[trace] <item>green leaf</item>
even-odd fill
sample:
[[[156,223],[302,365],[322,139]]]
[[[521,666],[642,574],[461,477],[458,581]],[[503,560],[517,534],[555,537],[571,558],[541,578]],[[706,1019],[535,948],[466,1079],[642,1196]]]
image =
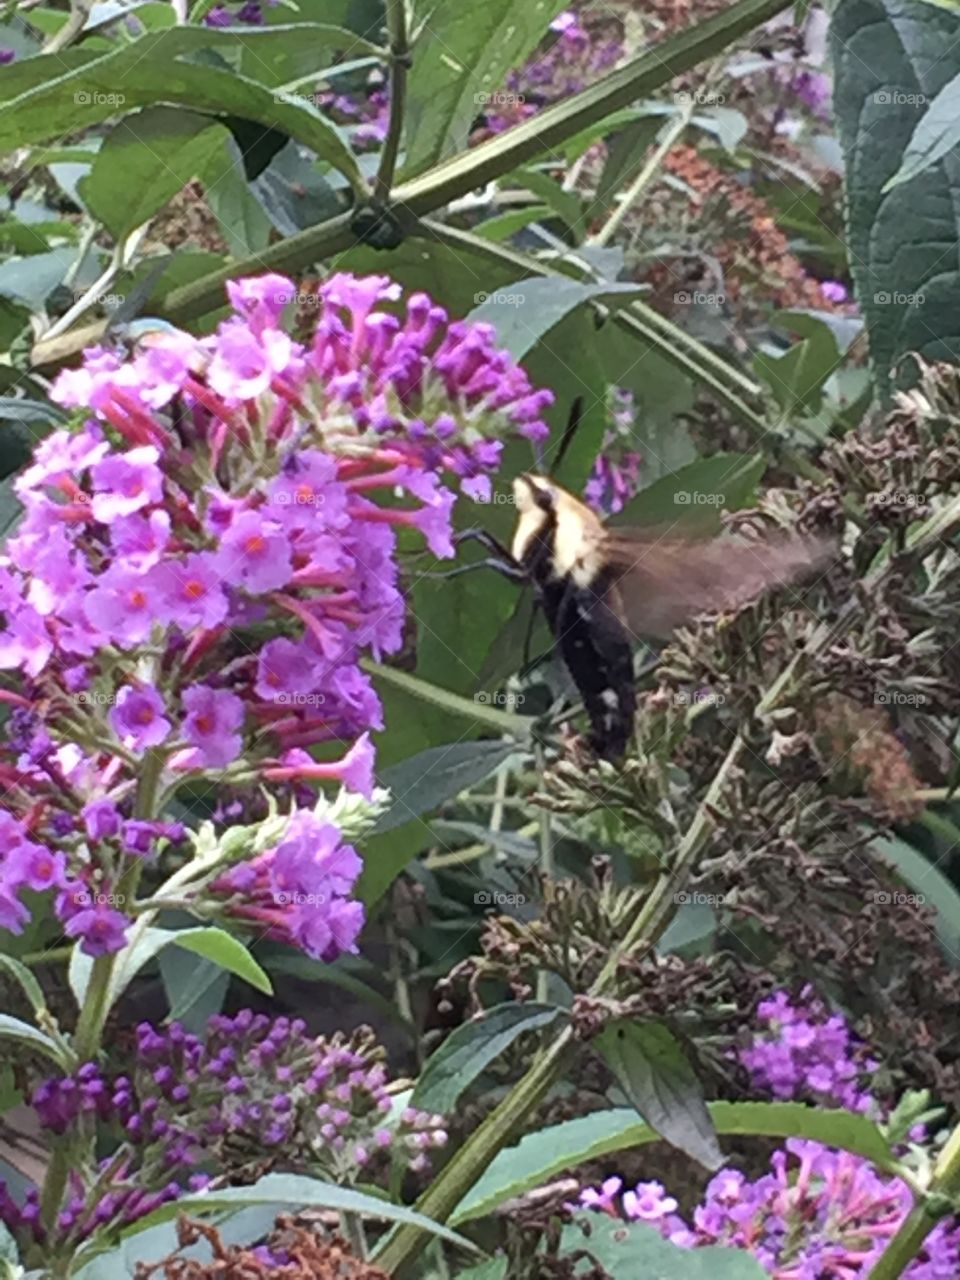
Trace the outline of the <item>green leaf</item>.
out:
[[[870,351],[880,397],[890,399],[892,370],[907,352],[917,351],[928,359],[955,360],[960,334],[960,317],[956,304],[960,275],[956,247],[960,226],[960,170],[953,155],[942,155],[903,184],[884,190],[906,161],[924,105],[933,102],[960,70],[960,16],[935,7],[902,0],[841,0],[832,16],[831,39],[834,68],[834,108],[846,164],[846,216],[850,263],[869,337]]]
[[[222,147],[229,134],[225,127],[211,121],[209,117],[168,107],[153,107],[126,118],[113,127],[96,157],[88,176],[80,181],[79,190],[89,211],[102,222],[115,240],[119,240],[150,219],[191,180],[202,175],[210,158]]]
[[[60,1046],[50,1037],[28,1023],[9,1015],[0,1014],[0,1039],[11,1039],[41,1053],[62,1068],[69,1066],[67,1058]]]
[[[621,1019],[610,1023],[592,1042],[643,1119],[668,1142],[711,1171],[718,1169],[724,1161],[698,1079],[679,1041],[665,1024]]]
[[[902,839],[895,837],[883,837],[875,840],[873,847],[884,858],[892,864],[907,885],[935,910],[937,934],[945,948],[954,956],[960,951],[960,893],[945,875],[919,851]]]
[[[905,151],[899,171],[885,184],[884,193],[920,175],[941,159],[955,150],[960,139],[960,72],[950,79],[925,108]]]
[[[71,69],[51,77],[48,57],[27,60],[44,64],[45,72],[37,81],[35,68],[17,69],[12,83],[0,88],[8,103],[0,121],[0,148],[8,150],[62,136],[140,107],[165,102],[219,116],[233,115],[285,133],[314,150],[317,155],[348,176],[358,189],[363,184],[359,166],[341,131],[307,99],[284,100],[272,90],[227,69],[180,60],[176,55],[199,51],[211,44],[207,29],[177,28],[145,35],[129,45],[77,65],[77,59],[58,55],[57,64]],[[246,33],[220,33],[245,46],[266,52],[279,27]],[[24,84],[30,86],[11,98],[10,90]],[[303,39],[304,27],[296,28]]]
[[[506,1269],[508,1260],[504,1257],[497,1257],[468,1269],[458,1271],[458,1280],[507,1280]]]
[[[410,1105],[419,1109],[447,1114],[451,1112],[461,1096],[492,1062],[502,1054],[520,1035],[551,1025],[563,1012],[557,1007],[533,1003],[524,1004],[510,1003],[496,1006],[454,1030],[427,1061],[412,1095]]]
[[[218,223],[232,255],[238,258],[262,251],[270,241],[272,223],[248,181],[244,169],[243,156],[235,139],[227,130],[223,130],[217,147],[207,158],[201,177],[206,200]]]
[[[451,1225],[460,1225],[490,1213],[505,1200],[517,1197],[573,1167],[618,1152],[660,1141],[652,1127],[637,1120],[633,1109],[619,1108],[587,1115],[529,1133],[517,1144],[501,1151],[451,1215]],[[886,1172],[895,1172],[897,1163],[877,1125],[864,1116],[841,1110],[828,1110],[799,1103],[713,1102],[707,1107],[718,1134],[734,1136],[801,1137],[861,1155]]]
[[[598,1262],[611,1280],[636,1280],[640,1277],[659,1280],[766,1280],[768,1274],[748,1250],[715,1246],[692,1249],[682,1248],[665,1239],[656,1228],[646,1223],[613,1223],[604,1214],[582,1214],[579,1219],[565,1227],[561,1237],[560,1256],[586,1251]]]
[[[625,124],[609,142],[606,161],[601,172],[595,199],[589,210],[590,218],[599,218],[614,204],[616,195],[642,165],[649,149],[664,126],[664,117],[675,113],[666,103],[652,103],[649,108],[636,108],[636,117]]]
[[[114,1003],[141,969],[170,945],[176,945],[207,959],[248,982],[258,990],[272,995],[272,986],[268,976],[242,943],[223,930],[212,926],[174,930],[155,927],[140,928],[134,926],[132,941],[117,954],[110,987],[109,1004]],[[82,1008],[86,999],[93,962],[76,944],[73,949],[68,970],[68,979],[78,1005]]]
[[[725,149],[729,151],[734,151],[746,135],[748,128],[748,121],[742,112],[732,108],[717,106],[693,116],[691,123],[715,135]]]
[[[565,0],[524,0],[522,5],[513,0],[486,0],[480,5],[465,5],[459,0],[435,0],[413,45],[413,66],[408,79],[405,176],[414,175],[466,147],[471,124],[492,104],[495,111],[495,95],[502,90],[507,72],[523,62],[544,36],[552,19],[563,9]]]
[[[264,954],[262,947],[259,953],[265,969],[273,976],[289,976],[302,981],[327,984],[359,999],[363,1004],[374,1006],[383,1016],[402,1028],[409,1035],[416,1036],[412,1023],[400,1011],[392,998],[388,998],[344,965],[346,960],[354,957],[341,957],[330,963],[320,961],[289,948]]]
[[[9,259],[0,265],[0,295],[24,303],[35,311],[42,310],[47,298],[61,282],[78,255],[74,248],[59,247],[46,253],[34,254],[22,259]]]
[[[280,1212],[289,1212],[306,1208],[326,1209],[384,1221],[411,1224],[475,1254],[479,1251],[476,1246],[451,1230],[408,1208],[371,1195],[303,1175],[280,1173],[269,1173],[250,1186],[232,1187],[186,1196],[145,1216],[122,1235],[126,1238],[158,1223],[172,1220],[184,1213],[190,1215],[224,1210],[233,1211],[255,1205],[275,1204]]]
[[[784,354],[775,356],[760,350],[756,355],[754,362],[757,372],[769,385],[778,404],[787,416],[819,408],[823,386],[842,361],[834,334],[825,323],[819,322],[812,327],[810,335],[790,347]]]
[[[486,239],[499,242],[507,240],[533,222],[541,221],[552,213],[550,206],[539,204],[524,208],[514,209],[480,223],[475,229],[475,234]]]
[[[500,740],[483,740],[475,742],[456,742],[429,749],[384,771],[377,779],[378,784],[391,790],[391,805],[380,817],[372,830],[373,834],[382,833],[433,810],[489,777],[516,751],[516,743]]]
[[[170,943],[207,959],[250,984],[256,989],[268,995],[272,994],[273,989],[268,975],[240,941],[222,929],[213,927],[174,931],[169,938]]]
[[[230,974],[211,960],[201,958],[199,962],[186,950],[176,947],[167,947],[159,954],[158,963],[169,1008],[168,1019],[182,1023],[188,1032],[203,1035],[209,1017],[221,1011],[230,980]]]
[[[498,345],[506,349],[519,361],[574,309],[590,301],[612,302],[637,296],[644,288],[634,283],[587,283],[560,277],[545,277],[523,280],[485,296],[481,304],[466,319],[472,323],[487,322],[497,329]]]
[[[485,780],[517,750],[516,742],[483,740],[475,742],[458,742],[428,749],[382,772],[377,781],[391,790],[392,804],[381,816],[364,846],[364,866],[357,889],[358,897],[369,907],[378,900],[411,859],[433,837],[428,825],[420,820],[421,815],[456,797],[460,792]]]
[[[610,522],[612,526],[672,524],[682,519],[686,523],[694,523],[705,530],[721,528],[720,511],[735,510],[751,504],[766,464],[762,455],[716,454],[709,458],[700,459],[662,478],[643,490]]]
[[[4,971],[18,983],[29,1001],[35,1013],[38,1014],[47,1010],[46,1000],[39,983],[30,969],[19,960],[11,956],[0,954],[0,971]]]
[[[544,201],[553,211],[572,231],[576,232],[581,222],[583,213],[583,201],[575,192],[566,190],[558,181],[542,171],[531,168],[524,168],[512,176],[536,197]]]

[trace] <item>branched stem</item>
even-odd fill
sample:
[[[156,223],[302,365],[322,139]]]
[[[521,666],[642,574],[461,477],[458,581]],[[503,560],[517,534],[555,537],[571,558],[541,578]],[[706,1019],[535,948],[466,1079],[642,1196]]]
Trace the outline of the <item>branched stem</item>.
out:
[[[388,131],[381,154],[374,187],[374,196],[385,204],[389,201],[394,181],[403,131],[405,114],[407,73],[410,59],[406,15],[406,0],[387,0],[386,18],[390,59],[390,94]]]

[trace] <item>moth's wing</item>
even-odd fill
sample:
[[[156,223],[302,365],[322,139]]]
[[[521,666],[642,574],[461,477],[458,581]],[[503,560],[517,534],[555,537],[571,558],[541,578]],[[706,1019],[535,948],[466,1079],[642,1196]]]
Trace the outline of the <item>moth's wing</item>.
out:
[[[677,536],[675,530],[608,528],[605,555],[616,576],[626,624],[634,635],[663,639],[698,614],[739,608],[768,589],[787,586],[822,569],[835,552],[835,545],[826,540],[791,534],[752,541],[721,537],[705,540]]]

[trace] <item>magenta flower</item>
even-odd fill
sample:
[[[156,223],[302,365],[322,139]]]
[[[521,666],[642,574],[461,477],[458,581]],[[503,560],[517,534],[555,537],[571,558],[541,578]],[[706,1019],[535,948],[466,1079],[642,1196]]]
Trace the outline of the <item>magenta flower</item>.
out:
[[[267,643],[260,652],[258,661],[256,691],[258,697],[268,700],[294,702],[315,693],[317,687],[316,658],[306,646],[281,637]]]
[[[262,593],[279,589],[287,585],[293,573],[289,539],[279,524],[263,518],[259,511],[244,511],[235,518],[221,539],[217,563],[225,581],[240,581],[249,592]]]
[[[64,885],[66,878],[66,857],[34,842],[23,842],[5,854],[7,862],[4,872],[9,879],[32,890],[39,892]]]
[[[133,449],[122,455],[107,456],[94,463],[90,470],[92,486],[95,492],[92,502],[92,511],[98,521],[108,523],[160,501],[162,497],[163,474],[157,464],[161,455],[155,446],[147,445]]]
[[[183,691],[182,700],[187,713],[183,726],[184,736],[194,749],[190,754],[190,764],[194,767],[216,768],[225,766],[237,758],[242,746],[241,728],[245,717],[244,701],[228,690],[211,688],[207,685],[194,685]]]
[[[152,571],[151,582],[157,594],[157,609],[163,620],[174,623],[184,631],[189,631],[197,627],[208,629],[216,627],[225,620],[228,612],[228,602],[222,586],[222,575],[212,554],[202,552],[189,555],[180,560],[165,559]]]
[[[80,911],[69,919],[64,929],[67,936],[80,940],[82,951],[91,956],[99,956],[120,950],[126,943],[126,931],[132,921],[121,912],[107,906],[95,906]]]
[[[115,704],[111,709],[108,718],[110,724],[117,737],[125,747],[131,750],[142,751],[158,745],[166,739],[171,729],[171,722],[164,716],[165,709],[162,697],[150,684],[139,687],[125,685],[118,691]]]
[[[60,481],[73,479],[79,472],[103,459],[110,451],[110,444],[103,437],[103,433],[98,425],[92,423],[76,434],[61,430],[52,433],[39,443],[34,452],[32,464],[15,479],[14,488],[21,498],[44,485],[57,485]]]
[[[676,1211],[678,1204],[676,1199],[667,1195],[661,1183],[653,1181],[644,1183],[638,1183],[634,1189],[624,1192],[622,1198],[624,1214],[628,1219],[655,1222]]]
[[[148,638],[156,618],[155,610],[157,601],[148,577],[121,564],[107,570],[96,587],[84,596],[82,608],[87,621],[113,643],[125,648],[136,646]]]
[[[102,798],[89,802],[84,808],[82,814],[88,836],[93,842],[113,838],[119,834],[121,822],[120,814],[112,800]]]
[[[21,668],[28,676],[37,677],[44,668],[53,651],[53,643],[44,618],[31,606],[24,604],[8,617],[6,632],[0,631],[0,668]]]
[[[229,299],[235,310],[246,318],[254,330],[258,332],[267,327],[276,328],[285,309],[293,302],[297,295],[295,287],[287,277],[269,273],[258,277],[227,281],[226,287]]]
[[[268,390],[274,376],[286,369],[293,355],[293,344],[286,334],[277,329],[263,330],[258,336],[242,321],[232,321],[222,326],[207,376],[212,389],[230,401],[254,399]]]

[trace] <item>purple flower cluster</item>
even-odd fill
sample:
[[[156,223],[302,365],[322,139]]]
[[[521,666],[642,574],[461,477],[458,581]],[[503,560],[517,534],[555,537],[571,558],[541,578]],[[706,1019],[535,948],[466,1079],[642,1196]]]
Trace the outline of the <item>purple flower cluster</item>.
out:
[[[623,55],[623,42],[618,28],[614,33],[594,29],[583,20],[590,7],[585,5],[583,16],[575,7],[561,13],[551,22],[549,36],[530,60],[520,69],[509,74],[504,91],[492,95],[491,107],[486,110],[486,132],[496,134],[535,114],[541,106],[560,101],[582,90],[616,64]]]
[[[53,399],[88,414],[77,431],[61,430],[44,440],[15,486],[26,513],[0,559],[0,669],[17,673],[0,697],[15,707],[0,756],[0,781],[11,800],[0,857],[0,926],[18,931],[27,920],[21,890],[54,888],[59,919],[92,955],[120,947],[130,918],[117,890],[130,854],[149,859],[168,827],[147,825],[132,811],[141,757],[149,751],[161,767],[161,793],[197,775],[231,785],[339,783],[368,797],[373,787],[373,750],[367,733],[383,727],[381,704],[359,659],[398,651],[406,618],[395,547],[401,530],[419,531],[436,556],[452,556],[451,513],[457,495],[445,476],[471,497],[486,497],[507,433],[542,439],[549,391],[535,391],[511,356],[496,347],[493,327],[454,322],[423,293],[406,298],[387,277],[337,274],[308,296],[276,274],[229,282],[234,314],[202,341],[169,327],[146,333],[134,355],[97,348],[55,382]],[[269,889],[271,910],[283,906],[278,867],[295,895],[313,895],[310,924],[294,919],[285,932],[319,956],[352,946],[363,913],[343,899],[359,871],[355,854],[325,830],[314,832],[307,813],[281,850],[218,885],[234,899],[248,887],[254,919]],[[312,337],[301,343],[288,333],[298,303],[312,312]],[[347,754],[331,761],[328,749],[347,743]]]
[[[630,1221],[641,1221],[657,1228],[664,1237],[683,1249],[717,1245],[747,1250],[775,1280],[856,1280],[867,1275],[913,1206],[912,1192],[904,1181],[877,1173],[866,1159],[813,1142],[791,1139],[771,1157],[771,1172],[750,1182],[740,1170],[724,1169],[713,1178],[689,1222],[677,1214],[677,1201],[657,1182],[640,1183],[621,1194],[623,1183],[617,1176],[606,1179],[600,1188],[586,1188],[581,1194],[581,1205]],[[944,1221],[930,1234],[919,1257],[903,1273],[912,1280],[953,1280],[960,1266],[960,1227]]]
[[[877,1172],[867,1159],[811,1141],[790,1138],[771,1158],[769,1173],[751,1181],[739,1170],[724,1168],[711,1180],[689,1220],[677,1214],[678,1203],[659,1182],[645,1182],[625,1191],[622,1178],[613,1176],[581,1192],[580,1205],[624,1220],[647,1222],[680,1248],[720,1245],[748,1250],[775,1280],[864,1279],[913,1206],[912,1192],[903,1180]],[[805,1098],[862,1112],[881,1110],[875,1100],[856,1085],[859,1077],[878,1066],[841,1015],[832,1015],[807,985],[796,1002],[780,990],[757,1007],[762,1028],[737,1056],[759,1087],[780,1099]],[[930,1234],[920,1255],[903,1274],[912,1280],[952,1280],[960,1271],[960,1226],[947,1219]]]
[[[242,1178],[269,1156],[278,1163],[309,1168],[320,1177],[348,1183],[372,1178],[389,1161],[400,1161],[405,1168],[425,1169],[429,1151],[446,1145],[442,1117],[408,1108],[398,1112],[376,1045],[360,1038],[350,1043],[309,1038],[300,1019],[272,1018],[245,1010],[233,1017],[212,1017],[203,1041],[175,1023],[160,1028],[144,1023],[137,1027],[135,1061],[129,1074],[108,1079],[95,1063],[86,1063],[72,1076],[43,1081],[30,1100],[42,1127],[62,1136],[84,1116],[117,1126],[125,1136],[121,1147],[98,1167],[96,1181],[85,1187],[75,1175],[58,1224],[58,1245],[78,1242],[102,1227],[120,1227],[187,1191],[207,1186],[211,1169],[224,1179]],[[20,1206],[0,1187],[0,1219],[23,1242],[42,1238],[34,1192]]]
[[[375,69],[370,76],[365,95],[361,97],[328,91],[321,95],[321,105],[347,128],[354,151],[365,151],[379,147],[387,137],[389,121],[389,93],[381,72]]]
[[[749,1044],[738,1051],[737,1058],[750,1074],[753,1085],[779,1099],[807,1098],[821,1105],[842,1107],[857,1112],[877,1111],[876,1101],[860,1083],[864,1076],[876,1070],[879,1063],[870,1056],[867,1046],[858,1040],[841,1014],[832,1014],[807,985],[796,1004],[786,992],[780,991],[758,1005],[757,1014],[762,1028],[753,1035]]]
[[[633,431],[636,414],[634,398],[631,392],[622,388],[614,388],[612,394],[612,429],[606,432],[601,450],[596,457],[593,470],[584,489],[586,500],[596,509],[606,515],[617,514],[639,490],[643,456],[627,446],[634,435]]]

